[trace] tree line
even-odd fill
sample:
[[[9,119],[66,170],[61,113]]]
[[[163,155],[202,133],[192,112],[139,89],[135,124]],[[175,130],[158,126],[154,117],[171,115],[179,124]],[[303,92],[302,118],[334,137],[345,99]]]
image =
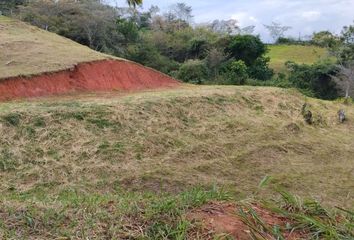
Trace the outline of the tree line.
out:
[[[288,74],[275,74],[269,66],[270,59],[266,56],[268,48],[254,32],[254,26],[240,28],[235,20],[216,20],[206,24],[193,24],[193,8],[183,3],[173,4],[167,11],[162,12],[157,5],[145,11],[135,7],[143,2],[139,0],[128,0],[127,2],[131,7],[111,6],[100,0],[0,0],[0,10],[3,14],[18,18],[41,28],[64,36],[95,50],[132,60],[156,69],[186,82],[200,84],[230,84],[241,85],[245,84],[278,86],[283,87],[295,87],[311,96],[327,99],[334,99],[341,95],[343,90],[348,97],[353,80],[354,36],[353,26],[344,27],[340,37],[325,31],[314,34],[311,40],[305,43],[328,48],[336,60],[323,61],[310,65],[287,62]],[[291,28],[277,23],[265,25],[276,42],[296,44],[293,39],[285,38],[284,33]]]

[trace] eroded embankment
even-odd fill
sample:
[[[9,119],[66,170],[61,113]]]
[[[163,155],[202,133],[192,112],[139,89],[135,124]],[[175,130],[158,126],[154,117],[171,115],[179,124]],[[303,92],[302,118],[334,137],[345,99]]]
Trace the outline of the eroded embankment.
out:
[[[72,69],[29,77],[18,77],[0,80],[0,100],[8,100],[18,98],[44,96],[83,91],[98,91],[121,90],[138,90],[177,86],[179,82],[159,72],[128,61],[106,60],[79,64]]]

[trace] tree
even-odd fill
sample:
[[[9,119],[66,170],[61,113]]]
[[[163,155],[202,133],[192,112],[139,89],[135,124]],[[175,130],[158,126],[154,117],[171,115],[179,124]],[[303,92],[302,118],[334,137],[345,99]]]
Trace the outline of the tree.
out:
[[[319,31],[321,32],[314,33],[312,37],[312,42],[316,45],[329,48],[334,47],[337,41],[339,41],[339,40],[335,35],[328,31]]]
[[[190,24],[193,17],[192,12],[192,7],[187,5],[184,3],[177,3],[171,7],[171,11],[173,15],[175,15],[177,19],[184,21]]]
[[[219,74],[219,70],[221,65],[227,58],[227,57],[223,51],[217,48],[213,48],[209,50],[208,53],[207,58],[206,56],[207,65],[214,73],[214,79]]]
[[[247,26],[240,29],[240,34],[243,35],[251,35],[253,34],[255,30],[255,26],[251,25],[249,26]]]
[[[337,60],[336,66],[337,68],[337,73],[336,75],[332,75],[332,77],[337,83],[342,90],[343,90],[345,98],[349,98],[350,96],[351,88],[353,87],[354,83],[354,44],[344,44],[333,48],[332,47],[332,52],[335,56]]]
[[[238,35],[230,38],[230,41],[226,49],[226,51],[229,55],[229,56],[234,58],[236,60],[240,60],[244,61],[247,66],[251,65],[255,62],[257,58],[261,57],[267,52],[267,48],[265,44],[263,44],[259,37],[251,35]]]
[[[354,25],[353,25],[343,27],[341,34],[341,38],[340,36],[341,41],[337,41],[337,43],[331,49],[331,53],[336,57],[337,61],[336,65],[338,73],[332,77],[337,83],[343,91],[346,99],[350,97],[351,89],[354,85]]]
[[[341,32],[341,37],[342,41],[346,44],[354,44],[354,25],[350,25],[348,26],[344,26],[342,31]]]
[[[318,62],[314,64],[310,65],[304,64],[299,64],[292,62],[287,62],[286,66],[288,69],[289,75],[288,79],[292,86],[298,88],[304,93],[310,96],[319,98],[324,99],[334,99],[338,97],[338,91],[336,82],[333,80],[332,76],[336,74],[337,71],[334,63],[330,61],[326,61],[322,62]]]
[[[73,0],[59,1],[57,2],[53,0],[37,0],[35,1],[31,1],[20,9],[21,12],[19,16],[25,21],[44,29],[53,32],[71,39],[75,41],[88,46],[96,50],[103,51],[109,48],[115,48],[115,42],[120,42],[120,38],[119,34],[116,30],[116,20],[118,17],[118,13],[116,9],[110,6],[102,4],[99,0],[91,0],[79,1]],[[111,53],[109,50],[105,52]]]
[[[237,20],[233,19],[229,19],[231,20],[214,20],[209,26],[209,27],[212,31],[220,34],[235,35],[240,33],[240,28],[238,25],[238,24]]]
[[[291,29],[293,27],[287,26],[283,26],[279,23],[275,22],[273,22],[269,25],[264,25],[264,26],[269,32],[275,43],[279,38],[284,37],[285,32]]]
[[[9,15],[9,16],[13,15],[14,11],[17,10],[18,7],[25,4],[28,1],[26,0],[0,0],[0,16],[1,14],[5,15]]]
[[[134,6],[132,7],[136,8],[136,6],[141,5],[143,2],[143,0],[127,0],[127,2],[129,6]]]
[[[264,56],[268,49],[264,43],[260,40],[259,36],[247,35],[238,35],[230,38],[228,45],[226,48],[226,52],[229,56],[235,60],[242,60],[246,64],[248,72],[249,77],[256,79],[262,80],[266,80],[270,79],[273,75],[273,71],[269,67],[269,63],[270,59]]]
[[[166,13],[165,16],[166,21],[173,27],[169,29],[175,30],[174,29],[174,25],[177,30],[184,28],[189,26],[193,18],[192,11],[192,7],[187,5],[184,3],[178,3],[171,6],[169,12]]]
[[[178,73],[177,77],[182,80],[186,82],[193,83],[201,84],[202,83],[208,78],[208,69],[204,62],[205,61],[197,60],[189,60],[184,63],[181,66]]]

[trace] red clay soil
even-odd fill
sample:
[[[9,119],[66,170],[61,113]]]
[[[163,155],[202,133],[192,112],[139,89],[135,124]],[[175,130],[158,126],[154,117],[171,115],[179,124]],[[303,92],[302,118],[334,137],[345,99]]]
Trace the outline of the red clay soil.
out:
[[[147,68],[135,63],[127,61],[111,60],[103,60],[94,62],[84,63],[76,65],[73,69],[61,71],[53,73],[48,73],[30,77],[19,77],[4,79],[0,79],[0,101],[8,100],[18,98],[45,96],[76,92],[91,91],[110,91],[114,90],[129,91],[149,89],[175,87],[179,85],[178,81],[153,69]]]
[[[224,203],[212,202],[200,208],[192,210],[187,216],[187,219],[195,223],[202,223],[201,231],[198,230],[197,233],[191,233],[203,239],[215,239],[215,236],[228,236],[238,240],[248,240],[253,239],[251,236],[251,230],[241,219],[238,214],[240,207],[232,203]],[[257,205],[251,205],[252,209],[256,212],[260,219],[270,227],[277,226],[284,228],[289,221],[285,218],[271,212]],[[289,240],[302,239],[306,239],[304,233],[296,232],[291,232],[284,230],[282,232],[285,239]],[[263,233],[260,239],[274,239],[274,237]],[[248,210],[243,208],[245,212]]]

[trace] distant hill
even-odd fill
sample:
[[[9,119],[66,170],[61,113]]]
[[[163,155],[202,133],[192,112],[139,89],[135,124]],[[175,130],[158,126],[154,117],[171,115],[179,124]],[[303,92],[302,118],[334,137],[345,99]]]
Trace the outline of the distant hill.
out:
[[[269,51],[268,55],[271,59],[270,66],[272,68],[277,72],[282,72],[286,70],[284,64],[288,61],[293,61],[297,63],[311,64],[315,62],[320,59],[327,57],[329,52],[324,48],[313,46],[289,45],[269,45]]]

